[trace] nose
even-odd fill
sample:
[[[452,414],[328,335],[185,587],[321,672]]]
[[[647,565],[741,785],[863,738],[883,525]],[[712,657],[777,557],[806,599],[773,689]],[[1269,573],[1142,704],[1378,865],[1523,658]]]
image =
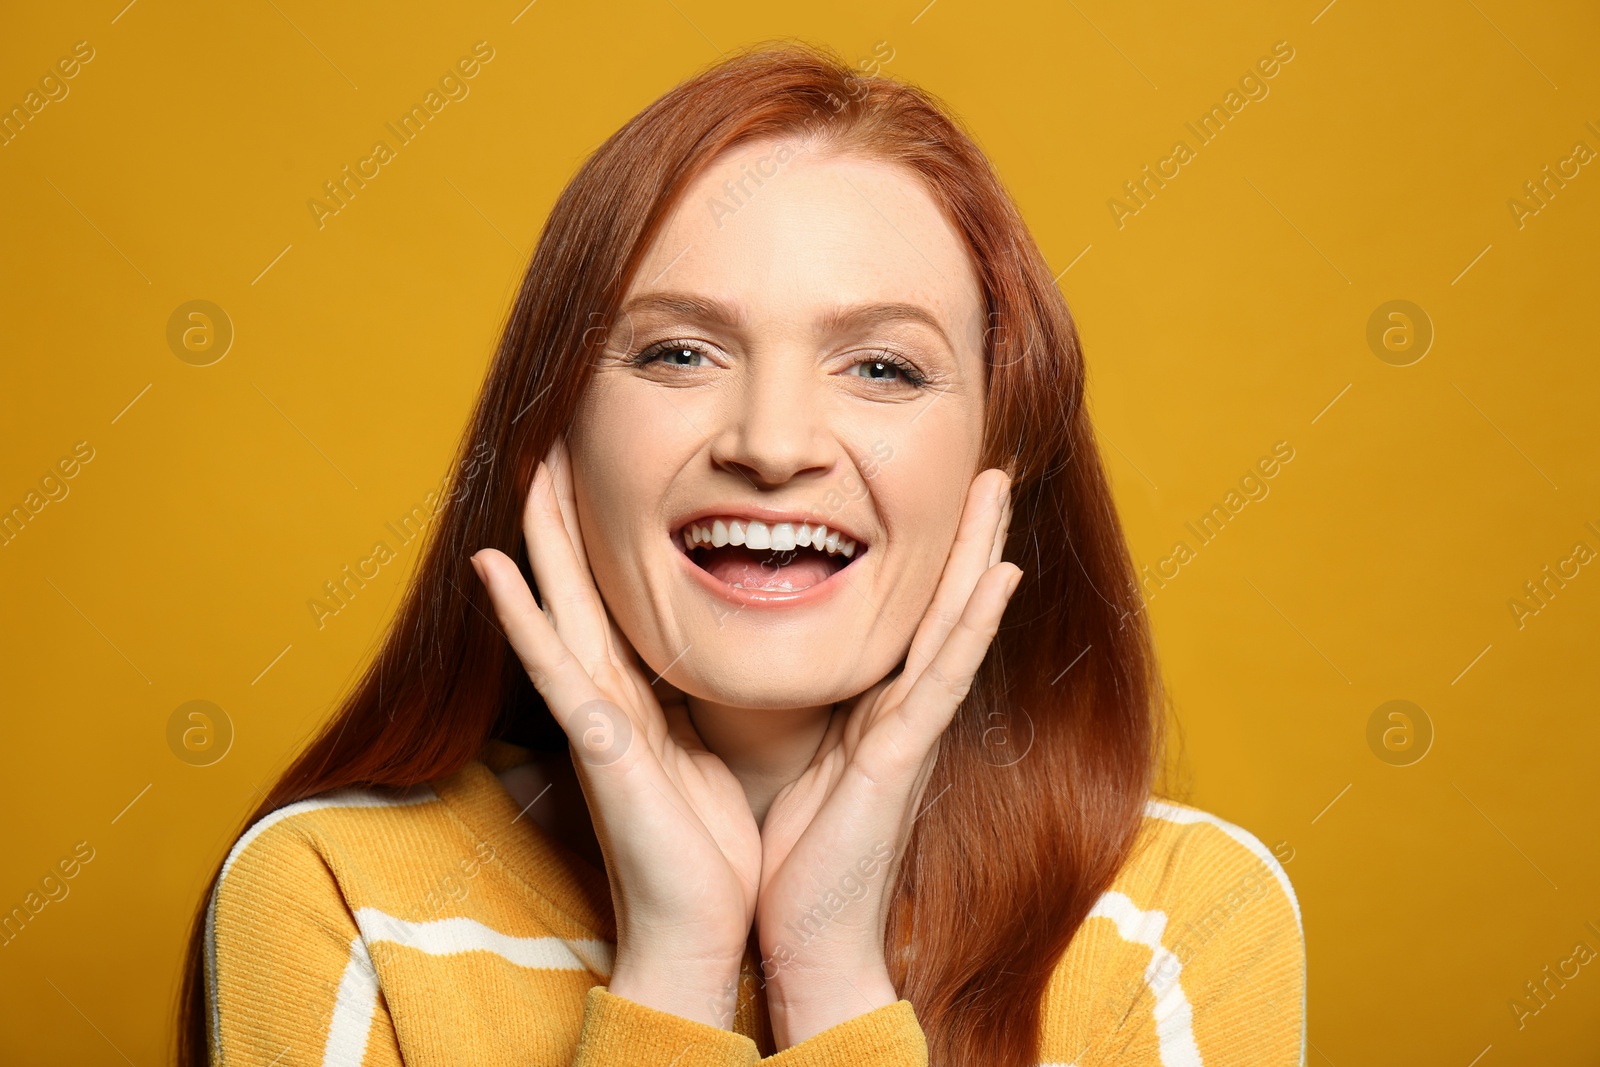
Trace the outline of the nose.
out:
[[[711,435],[711,458],[720,468],[741,474],[757,486],[779,486],[807,473],[823,473],[835,466],[840,448],[826,424],[821,385],[816,379],[819,372],[804,359],[780,362],[775,353],[770,360],[754,360],[745,368],[740,388],[734,391],[720,424]]]

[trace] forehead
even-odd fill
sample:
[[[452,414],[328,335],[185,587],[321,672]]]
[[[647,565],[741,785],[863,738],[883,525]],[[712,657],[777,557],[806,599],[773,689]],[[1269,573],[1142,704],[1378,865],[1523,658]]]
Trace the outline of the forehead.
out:
[[[739,304],[751,322],[809,322],[817,309],[862,303],[911,303],[923,306],[940,319],[951,338],[981,336],[981,291],[966,242],[945,216],[920,178],[908,168],[851,154],[823,154],[798,142],[760,141],[740,145],[722,154],[702,171],[666,221],[634,276],[629,296],[660,289],[690,290]]]

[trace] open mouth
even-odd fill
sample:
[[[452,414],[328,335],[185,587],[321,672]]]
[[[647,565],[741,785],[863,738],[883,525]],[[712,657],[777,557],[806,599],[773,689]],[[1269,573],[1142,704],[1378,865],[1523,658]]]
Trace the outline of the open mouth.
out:
[[[826,525],[807,522],[769,522],[729,516],[706,516],[686,523],[675,536],[692,562],[714,578],[735,589],[779,593],[796,593],[818,585],[865,555],[867,544]]]

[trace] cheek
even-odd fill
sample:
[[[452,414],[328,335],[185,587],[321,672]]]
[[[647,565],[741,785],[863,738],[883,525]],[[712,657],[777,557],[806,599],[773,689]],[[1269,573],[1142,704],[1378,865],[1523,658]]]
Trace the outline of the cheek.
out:
[[[636,557],[639,539],[649,533],[661,533],[650,525],[659,512],[661,499],[676,461],[654,414],[623,390],[596,390],[592,401],[580,408],[568,437],[580,523],[590,561],[599,570],[602,560],[623,562]]]
[[[898,562],[895,568],[905,587],[894,592],[924,604],[930,599],[954,541],[971,480],[976,476],[980,442],[976,429],[954,420],[948,425],[917,426],[917,430],[881,447],[876,474],[867,482],[886,527]]]
[[[659,394],[646,389],[630,388],[634,383],[598,378],[591,386],[584,403],[580,405],[567,438],[576,474],[586,483],[603,518],[617,520],[654,506],[668,483],[664,473],[681,467],[685,448],[691,451],[698,439],[679,412]]]
[[[650,595],[661,590],[662,568],[672,561],[666,551],[666,505],[670,488],[704,442],[680,410],[683,402],[623,377],[608,378],[603,373],[592,382],[584,402],[580,404],[567,438],[572,459],[579,524],[596,584],[617,621],[637,639],[649,643],[650,635],[667,622],[662,606]]]

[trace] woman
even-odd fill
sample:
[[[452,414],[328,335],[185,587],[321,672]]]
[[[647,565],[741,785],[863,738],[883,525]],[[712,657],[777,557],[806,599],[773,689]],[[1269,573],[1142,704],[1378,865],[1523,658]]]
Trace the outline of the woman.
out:
[[[861,78],[823,51],[789,46],[743,52],[677,87],[636,116],[588,159],[552,210],[462,445],[463,464],[382,651],[327,729],[279,782],[224,861],[191,938],[180,1045],[183,1064],[581,1064],[1289,1064],[1303,1062],[1304,954],[1298,907],[1283,869],[1253,835],[1196,809],[1151,798],[1163,705],[1146,622],[1083,402],[1084,368],[1072,320],[1023,222],[977,148],[927,93],[881,78]]]

